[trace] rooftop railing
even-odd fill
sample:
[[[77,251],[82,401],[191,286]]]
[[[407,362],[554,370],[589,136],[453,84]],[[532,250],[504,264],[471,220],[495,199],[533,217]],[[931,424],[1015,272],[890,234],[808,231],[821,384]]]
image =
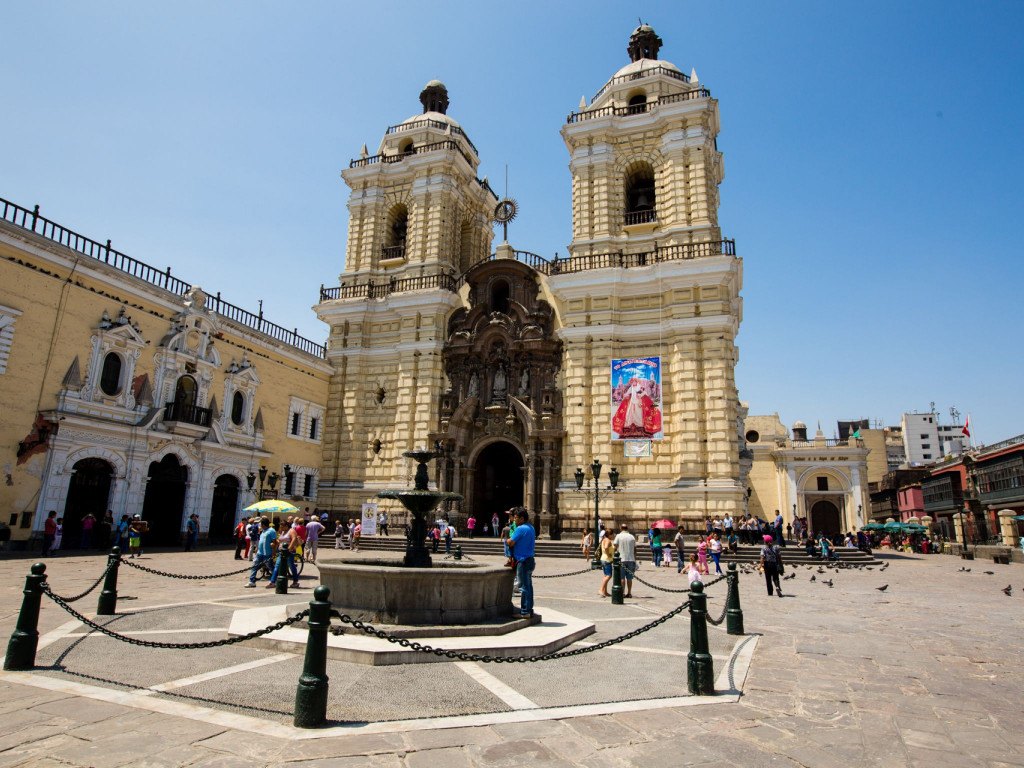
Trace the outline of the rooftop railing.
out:
[[[529,251],[514,251],[516,260],[547,276],[579,272],[591,269],[614,268],[631,268],[649,266],[657,263],[721,255],[736,256],[735,240],[724,239],[718,241],[662,246],[648,252],[627,254],[620,251],[616,252],[555,258],[551,260]],[[439,289],[457,292],[464,282],[466,275],[454,276],[445,273],[408,278],[372,281],[328,288],[320,286],[320,302],[339,299],[370,299],[383,298],[393,293],[412,290]],[[479,263],[496,259],[496,254],[490,254]]]
[[[643,69],[638,71],[616,76],[610,79],[594,96],[591,100],[591,102],[595,101],[611,87],[620,83],[630,82],[647,77],[659,75],[689,83],[690,77],[676,70],[662,66],[659,66],[648,69]]]
[[[660,105],[711,97],[710,91],[704,88],[699,88],[694,90],[665,96],[660,99],[636,105],[618,106],[611,106],[571,113],[567,117],[566,122],[571,124],[590,119],[611,116],[629,116],[652,111]]]
[[[30,210],[0,197],[0,219],[65,247],[77,253],[106,264],[120,271],[179,296],[191,290],[192,284],[172,275],[171,268],[160,270],[112,248],[110,239],[103,243],[79,234],[40,215],[38,204]],[[241,325],[247,326],[276,340],[318,357],[325,357],[325,345],[300,336],[295,328],[290,330],[264,319],[262,312],[252,313],[221,298],[220,291],[214,296],[208,296],[206,308]]]
[[[407,151],[395,154],[381,154],[350,160],[350,168],[354,168],[381,163],[385,164],[401,162],[409,157],[438,150],[456,150],[472,166],[473,162],[456,141],[449,139],[442,141],[413,147]]]
[[[425,118],[409,123],[405,123],[389,126],[386,132],[387,135],[409,131],[427,127],[439,129],[445,131],[450,129],[451,133],[461,136],[479,157],[479,152],[464,130],[457,126],[441,121]]]

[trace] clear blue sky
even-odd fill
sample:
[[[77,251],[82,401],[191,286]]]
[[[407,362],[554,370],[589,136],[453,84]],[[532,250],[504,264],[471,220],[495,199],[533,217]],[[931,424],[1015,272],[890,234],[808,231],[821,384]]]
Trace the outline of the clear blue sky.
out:
[[[84,234],[113,241],[115,247],[253,309],[261,297],[268,317],[319,340],[326,332],[310,310],[320,284],[336,285],[345,254],[346,189],[338,174],[365,142],[373,153],[386,127],[420,111],[417,95],[427,79],[441,78],[450,89],[451,109],[481,152],[482,170],[501,191],[506,163],[521,213],[509,232],[515,247],[548,255],[564,252],[571,235],[568,157],[558,131],[583,94],[589,97],[627,60],[624,46],[640,14],[665,40],[661,56],[697,74],[720,102],[726,171],[720,216],[724,234],[736,238],[745,266],[745,315],[740,337],[739,388],[752,413],[779,412],[785,422],[819,420],[830,437],[835,419],[869,418],[897,424],[901,411],[956,407],[971,414],[976,437],[989,443],[1024,431],[1020,392],[1024,369],[1018,340],[1023,268],[1019,235],[1024,173],[1024,2],[612,2],[577,2],[462,3],[72,2],[6,3],[0,26],[0,71],[4,71],[0,134],[0,196],[27,205]]]

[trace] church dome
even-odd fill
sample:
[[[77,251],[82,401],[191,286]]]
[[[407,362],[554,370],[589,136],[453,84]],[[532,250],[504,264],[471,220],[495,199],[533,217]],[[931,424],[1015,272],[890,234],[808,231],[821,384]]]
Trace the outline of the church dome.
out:
[[[453,118],[444,113],[433,111],[429,111],[413,115],[402,121],[401,125],[406,125],[411,124],[425,120],[431,120],[448,124],[456,128],[461,128],[460,124]]]
[[[641,58],[626,65],[617,71],[613,77],[616,78],[626,75],[636,75],[653,70],[662,69],[682,73],[676,65],[666,60]]]
[[[807,429],[806,424],[802,421],[797,420],[799,421],[794,422],[793,427],[793,429]]]

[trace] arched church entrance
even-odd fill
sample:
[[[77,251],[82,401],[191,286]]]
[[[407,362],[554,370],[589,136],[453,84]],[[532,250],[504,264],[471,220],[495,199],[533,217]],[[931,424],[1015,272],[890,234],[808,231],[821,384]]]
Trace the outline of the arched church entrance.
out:
[[[232,475],[225,474],[220,476],[215,480],[208,535],[211,544],[233,544],[236,511],[240,485],[238,479]]]
[[[142,513],[143,520],[149,523],[149,532],[143,538],[143,547],[177,546],[181,541],[181,535],[188,469],[182,466],[175,454],[169,454],[160,461],[150,463],[148,479]]]
[[[819,532],[831,537],[842,532],[842,524],[839,509],[830,501],[821,500],[817,502],[812,506],[809,524],[811,530],[815,533]]]
[[[524,496],[523,457],[519,450],[511,443],[506,441],[498,441],[488,445],[480,451],[475,461],[473,482],[474,492],[473,505],[469,513],[474,515],[481,524],[489,524],[494,512],[498,512],[503,526],[507,519],[507,510],[512,507],[522,505]]]
[[[81,542],[82,518],[91,513],[96,520],[93,530],[93,539],[88,543],[93,547],[102,545],[94,539],[107,510],[114,468],[107,461],[97,458],[86,458],[75,463],[64,509],[62,549],[78,548]]]

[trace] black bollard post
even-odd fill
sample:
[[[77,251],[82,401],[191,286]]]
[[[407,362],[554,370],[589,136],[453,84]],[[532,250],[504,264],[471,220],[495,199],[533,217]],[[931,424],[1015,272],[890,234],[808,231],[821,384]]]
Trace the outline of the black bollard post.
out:
[[[314,591],[314,599],[309,602],[308,636],[303,669],[298,682],[294,715],[294,726],[302,728],[312,728],[322,726],[326,721],[329,679],[326,670],[328,633],[331,617],[330,589],[325,586],[319,586]]]
[[[613,605],[623,605],[622,569],[619,552],[615,552],[613,559],[612,570],[612,578],[611,601]]]
[[[713,660],[709,652],[707,628],[706,597],[703,584],[696,580],[690,587],[690,620],[691,628],[690,649],[687,660],[688,682],[688,689],[691,695],[714,695],[714,679]]]
[[[454,555],[454,559],[458,561],[462,559],[463,555],[461,545],[457,544],[455,547]]]
[[[731,562],[728,567],[727,580],[726,614],[727,620],[727,633],[731,635],[744,635],[743,615],[740,603],[739,588],[739,577],[736,564]]]
[[[114,546],[108,556],[108,569],[105,576],[103,587],[98,599],[97,608],[97,615],[116,615],[117,593],[117,581],[120,557],[120,547]]]
[[[23,601],[15,629],[10,638],[4,662],[4,669],[10,671],[30,671],[35,665],[35,657],[39,638],[38,623],[46,567],[43,562],[32,565],[23,590]]]
[[[275,589],[275,594],[288,594],[288,580],[291,576],[288,572],[287,549],[283,548],[278,552],[277,575]]]

